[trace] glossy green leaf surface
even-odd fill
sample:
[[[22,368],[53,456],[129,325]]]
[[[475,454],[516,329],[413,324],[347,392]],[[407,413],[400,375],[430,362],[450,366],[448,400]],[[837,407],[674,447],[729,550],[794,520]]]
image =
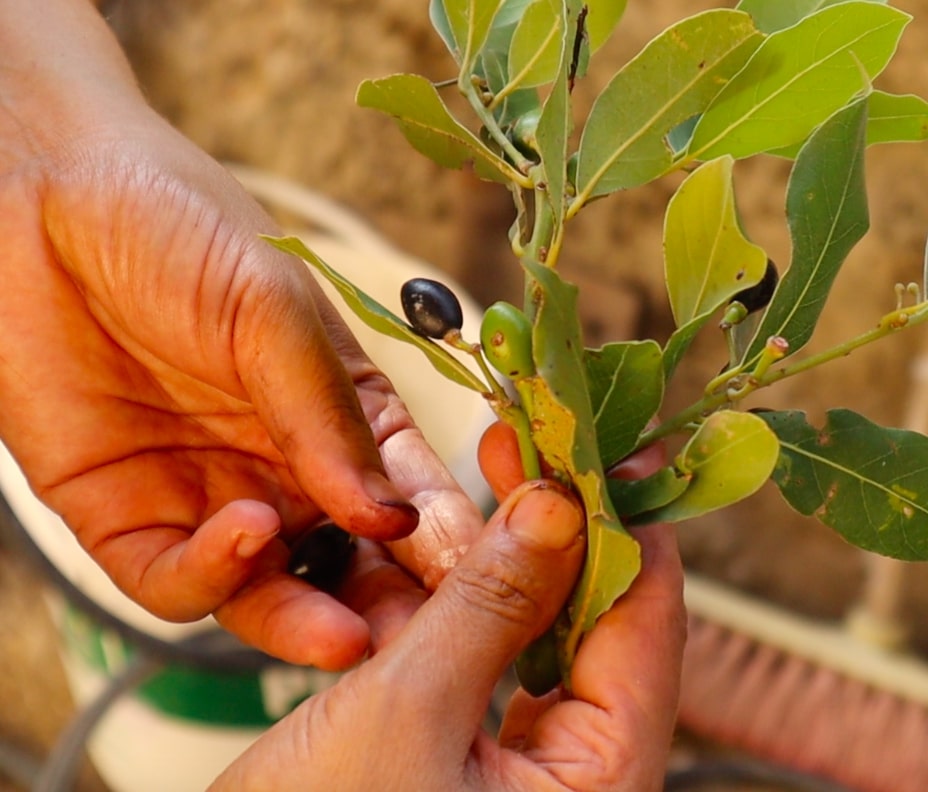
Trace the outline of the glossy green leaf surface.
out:
[[[583,502],[587,518],[587,553],[583,571],[570,605],[573,628],[585,633],[631,584],[640,569],[640,550],[636,541],[624,530],[609,499],[596,438],[591,403],[586,389],[580,328],[576,310],[576,287],[563,281],[555,271],[526,260],[526,268],[533,280],[532,301],[535,307],[533,350],[538,376],[530,378],[533,391],[530,416],[535,444],[547,461],[570,478]]]
[[[444,348],[414,332],[405,321],[365,293],[333,269],[314,253],[298,237],[262,237],[279,250],[295,255],[310,265],[336,288],[350,310],[370,327],[385,335],[413,345],[422,351],[436,370],[451,380],[482,394],[488,390],[486,384]]]
[[[754,493],[770,478],[779,457],[779,442],[776,435],[761,418],[749,413],[724,410],[712,414],[702,423],[675,460],[678,475],[689,479],[689,484],[680,496],[647,515],[648,522],[674,522],[699,516],[714,511],[742,500]]]
[[[659,344],[652,340],[628,342],[614,342],[597,349],[587,349],[584,356],[586,375],[594,417],[600,457],[607,468],[620,460],[633,450],[639,436],[662,404],[664,389],[662,354]]]
[[[864,174],[864,163],[867,99],[862,98],[838,112],[817,130],[800,152],[790,177],[787,199],[787,211],[793,250],[791,265],[782,278],[754,339],[750,345],[744,359],[748,361],[756,359],[770,336],[780,336],[786,339],[792,354],[807,343],[820,316],[832,284],[849,252],[868,229],[869,222]]]
[[[723,157],[704,164],[688,176],[671,199],[665,216],[664,231],[665,280],[677,329],[668,342],[664,357],[665,374],[669,377],[698,331],[718,309],[740,291],[759,282],[766,268],[766,252],[746,239],[740,228],[732,180],[733,158]]]
[[[766,34],[770,34],[794,25],[806,17],[826,7],[842,2],[847,0],[742,0],[735,7],[752,15],[759,30]],[[868,0],[885,5],[887,0]]]
[[[608,83],[595,102],[588,117],[580,143],[577,182],[578,199],[581,203],[594,197],[648,182],[671,168],[672,154],[665,137],[677,125],[704,110],[726,82],[742,67],[761,41],[748,14],[717,8],[674,24],[654,39]]]
[[[725,86],[702,116],[693,134],[689,149],[691,158],[705,160],[728,154],[738,158],[786,147],[803,140],[820,124],[859,93],[866,91],[870,82],[886,66],[910,17],[901,11],[876,3],[858,0],[824,8],[793,26],[768,36],[744,68]]]
[[[800,513],[813,516],[834,529],[852,543],[867,550],[906,560],[928,560],[928,438],[916,432],[881,427],[849,410],[837,409],[828,411],[825,426],[819,429],[808,424],[803,413],[796,411],[760,413],[760,417],[767,422],[779,437],[781,453],[773,478],[787,501]]]
[[[357,93],[358,106],[378,110],[394,117],[404,135],[413,147],[443,167],[457,169],[473,166],[478,175],[489,180],[504,181],[508,178],[519,178],[514,169],[467,129],[454,119],[431,82],[420,76],[411,74],[398,74],[379,79],[362,81]]]

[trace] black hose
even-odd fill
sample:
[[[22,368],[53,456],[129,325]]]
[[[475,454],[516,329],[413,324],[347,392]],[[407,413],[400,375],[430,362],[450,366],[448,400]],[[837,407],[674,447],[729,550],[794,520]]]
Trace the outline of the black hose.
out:
[[[246,646],[226,631],[216,628],[200,635],[197,641],[168,641],[149,634],[118,618],[77,587],[42,551],[23,526],[0,491],[0,523],[5,533],[24,555],[36,565],[40,572],[67,601],[102,627],[113,631],[149,657],[168,663],[175,663],[197,669],[228,672],[257,670],[283,662],[257,650]]]

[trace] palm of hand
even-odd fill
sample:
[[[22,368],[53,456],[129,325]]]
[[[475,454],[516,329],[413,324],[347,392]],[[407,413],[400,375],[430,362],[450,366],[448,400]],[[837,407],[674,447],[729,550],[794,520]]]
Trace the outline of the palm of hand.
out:
[[[284,573],[288,552],[285,542],[326,513],[344,527],[378,539],[398,538],[415,527],[415,512],[399,500],[420,491],[441,490],[466,511],[474,511],[434,459],[426,459],[418,474],[400,483],[401,494],[385,483],[375,438],[389,464],[390,447],[427,456],[428,452],[387,382],[360,352],[302,265],[265,247],[256,234],[275,231],[269,220],[224,171],[172,131],[154,127],[137,150],[103,143],[7,180],[1,193],[7,290],[0,297],[3,337],[0,341],[0,430],[37,493],[68,522],[82,543],[125,591],[156,614],[183,621],[211,613],[244,639],[290,659],[337,667],[355,661],[368,644],[367,626],[358,617]],[[429,541],[418,540],[399,547],[419,573],[429,574]]]

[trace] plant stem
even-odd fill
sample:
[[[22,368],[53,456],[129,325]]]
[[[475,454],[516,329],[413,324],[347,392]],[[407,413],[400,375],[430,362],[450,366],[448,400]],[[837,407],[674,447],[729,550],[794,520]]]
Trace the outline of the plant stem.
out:
[[[492,112],[486,107],[473,82],[463,73],[458,82],[459,89],[468,101],[477,116],[490,136],[500,147],[507,158],[515,165],[516,171],[510,176],[519,186],[525,189],[531,189],[535,187],[533,180],[527,175],[534,163],[523,155],[508,138],[502,130]]]
[[[556,265],[559,248],[555,248],[555,242],[561,235],[562,227],[558,227],[553,210],[547,198],[546,189],[542,186],[537,186],[533,192],[534,222],[531,237],[525,247],[523,255],[533,261],[551,268]]]
[[[804,359],[781,367],[768,369],[756,377],[753,373],[716,378],[720,384],[747,377],[740,387],[721,390],[708,390],[701,400],[685,408],[653,429],[642,433],[635,450],[639,450],[671,435],[681,432],[684,428],[725,405],[739,402],[755,391],[837,359],[845,357],[855,350],[909,327],[915,326],[928,319],[928,302],[922,302],[915,305],[893,311],[883,316],[876,327],[842,343]]]

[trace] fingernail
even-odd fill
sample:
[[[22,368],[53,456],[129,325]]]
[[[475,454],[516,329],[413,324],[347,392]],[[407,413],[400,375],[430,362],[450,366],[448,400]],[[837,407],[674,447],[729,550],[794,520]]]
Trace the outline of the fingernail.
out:
[[[418,519],[418,509],[410,503],[388,479],[377,471],[366,471],[363,478],[363,487],[369,497],[381,505],[404,512],[413,518]]]
[[[236,539],[235,550],[238,557],[242,559],[251,559],[262,551],[279,531],[279,526],[250,527],[242,530]]]
[[[568,492],[552,482],[544,481],[536,481],[521,497],[512,509],[507,520],[507,528],[512,534],[553,550],[564,550],[576,542],[584,523],[583,513],[577,501]]]

